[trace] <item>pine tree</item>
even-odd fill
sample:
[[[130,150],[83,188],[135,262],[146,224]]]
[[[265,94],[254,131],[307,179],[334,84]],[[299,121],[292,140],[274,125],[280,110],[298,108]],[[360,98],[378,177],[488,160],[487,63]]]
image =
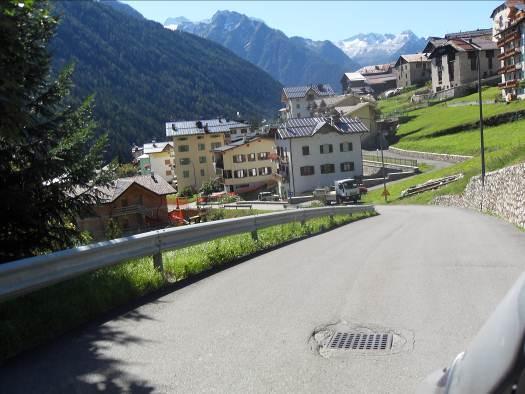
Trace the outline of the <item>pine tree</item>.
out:
[[[106,136],[96,138],[94,134],[95,125],[92,116],[92,99],[88,98],[79,106],[75,108],[67,104],[73,67],[67,65],[56,77],[52,77],[50,71],[50,56],[46,48],[57,26],[57,18],[50,14],[47,1],[20,0],[5,0],[0,3],[0,208],[2,212],[0,224],[0,263],[65,248],[76,244],[81,235],[75,225],[75,218],[88,212],[91,206],[98,202],[97,188],[108,183],[112,175],[111,170],[100,170],[103,164],[102,159],[107,140]]]

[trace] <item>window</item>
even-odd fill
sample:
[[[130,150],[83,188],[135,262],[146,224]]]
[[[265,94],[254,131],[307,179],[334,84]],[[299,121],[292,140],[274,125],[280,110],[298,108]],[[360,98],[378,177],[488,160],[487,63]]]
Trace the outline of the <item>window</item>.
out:
[[[200,169],[200,176],[203,177],[205,176],[205,170],[204,169]]]
[[[241,129],[241,134],[246,134],[247,133],[247,129],[243,128],[245,129]]]
[[[321,175],[322,174],[334,173],[335,171],[335,165],[333,164],[324,164],[320,166],[321,171]]]
[[[268,160],[269,158],[269,152],[260,152],[256,155],[258,156],[258,160]]]
[[[303,146],[302,148],[302,152],[303,156],[305,156],[310,155],[309,146]]]
[[[492,57],[488,57],[488,68],[491,69],[493,68],[493,59]]]
[[[298,102],[296,105],[297,110],[298,109],[300,108],[300,104]]]
[[[166,172],[166,176],[171,176],[172,175],[172,171],[171,170],[167,170]]]
[[[421,68],[421,63],[417,62],[419,63],[416,63],[416,68]]]
[[[207,159],[206,161],[206,156],[199,156],[199,163],[201,164],[206,163]]]
[[[128,205],[128,200],[126,199],[122,199],[121,202],[121,206],[123,207],[127,207]]]
[[[233,135],[236,135],[237,133],[237,131],[235,130],[231,130],[231,132],[229,132]]]
[[[171,161],[168,159],[165,160],[165,165],[170,165]]]
[[[221,136],[218,134],[214,134],[216,135],[211,135],[211,138],[218,138]]]
[[[324,145],[320,145],[320,152],[321,154],[332,153],[333,151],[333,145],[331,144],[322,144]]]
[[[340,164],[340,168],[341,172],[347,172],[354,171],[354,162],[344,162]]]
[[[470,60],[470,65],[471,71],[477,70],[476,57],[476,53],[470,53],[469,52],[468,57]]]
[[[301,114],[299,112],[297,115],[297,118],[301,118]]]
[[[189,152],[189,145],[178,145],[178,152]]]
[[[199,143],[198,146],[198,150],[201,151],[205,150],[205,144],[203,143]]]
[[[353,146],[352,142],[343,142],[345,143],[340,143],[340,152],[346,152],[351,151],[353,150]]]
[[[272,172],[272,168],[270,167],[262,167],[258,169],[259,176],[260,175],[270,175]]]
[[[179,161],[180,165],[189,165],[191,163],[190,158],[180,158]]]
[[[232,177],[232,170],[225,170],[224,169],[223,174],[224,179],[231,179]]]
[[[243,154],[233,155],[233,162],[236,163],[241,163],[246,161],[246,156]]]
[[[187,139],[187,137],[181,137],[177,138],[177,141],[186,141]]]
[[[221,143],[219,142],[213,142],[215,143],[211,143],[211,148],[212,150],[217,148],[221,147]]]
[[[183,178],[189,178],[189,170],[184,170],[183,173]]]
[[[300,175],[303,176],[307,176],[314,175],[315,172],[314,167],[315,166],[302,166],[304,167],[300,167]]]
[[[203,136],[197,136],[197,139],[202,139],[205,137]]]
[[[249,154],[248,155],[248,161],[255,161],[256,159],[256,155],[255,153],[251,153]]]
[[[248,170],[248,176],[253,177],[257,176],[257,169],[255,168],[253,168]]]
[[[233,172],[234,178],[243,178],[247,176],[247,170],[243,169],[239,170],[236,170]]]

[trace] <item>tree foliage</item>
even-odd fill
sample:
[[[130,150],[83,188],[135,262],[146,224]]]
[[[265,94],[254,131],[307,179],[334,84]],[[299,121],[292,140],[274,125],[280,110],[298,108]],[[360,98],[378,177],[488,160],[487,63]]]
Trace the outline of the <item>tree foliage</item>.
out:
[[[47,2],[10,0],[0,3],[0,204],[3,210],[3,219],[0,223],[0,263],[71,246],[80,240],[81,235],[75,225],[75,216],[85,213],[98,199],[94,189],[108,183],[112,175],[111,171],[102,171],[102,157],[107,140],[105,136],[95,139],[92,113],[92,99],[88,98],[75,107],[64,103],[71,87],[72,66],[68,65],[54,79],[50,75],[50,56],[47,50],[47,45],[56,28],[57,19],[50,15]]]
[[[96,93],[95,115],[101,129],[108,131],[110,143],[108,153],[111,158],[119,156],[125,159],[130,159],[130,148],[133,143],[141,144],[155,138],[160,141],[166,139],[165,122],[176,120],[189,120],[222,116],[234,117],[239,112],[248,119],[259,119],[275,116],[280,105],[280,84],[254,65],[240,58],[220,45],[187,33],[167,30],[159,23],[135,17],[126,12],[120,11],[103,2],[85,1],[58,1],[53,3],[55,12],[63,18],[52,43],[55,67],[59,68],[74,59],[76,65],[74,97],[84,97],[92,92]],[[130,7],[122,4],[120,8]]]

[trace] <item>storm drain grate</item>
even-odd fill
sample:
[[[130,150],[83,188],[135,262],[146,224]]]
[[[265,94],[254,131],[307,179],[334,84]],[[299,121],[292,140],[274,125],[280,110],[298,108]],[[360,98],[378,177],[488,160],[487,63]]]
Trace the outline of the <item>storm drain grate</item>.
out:
[[[335,332],[328,345],[328,348],[333,349],[373,351],[388,350],[392,348],[393,336],[391,333],[374,333],[352,332]]]

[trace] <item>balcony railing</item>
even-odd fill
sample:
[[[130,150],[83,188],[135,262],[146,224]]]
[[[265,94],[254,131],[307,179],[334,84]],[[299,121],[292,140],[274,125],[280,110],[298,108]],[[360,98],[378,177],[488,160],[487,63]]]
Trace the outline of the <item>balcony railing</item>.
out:
[[[516,31],[515,31],[511,33],[502,38],[503,39],[498,40],[497,45],[498,47],[502,47],[515,40],[519,40],[520,38],[520,33]]]
[[[518,55],[522,52],[521,51],[519,48],[514,48],[507,50],[504,52],[497,55],[497,57],[499,60],[503,60],[513,56]]]
[[[498,84],[498,87],[501,89],[510,88],[514,88],[518,87],[519,83],[519,81],[515,79],[513,80],[511,80],[503,82]]]

